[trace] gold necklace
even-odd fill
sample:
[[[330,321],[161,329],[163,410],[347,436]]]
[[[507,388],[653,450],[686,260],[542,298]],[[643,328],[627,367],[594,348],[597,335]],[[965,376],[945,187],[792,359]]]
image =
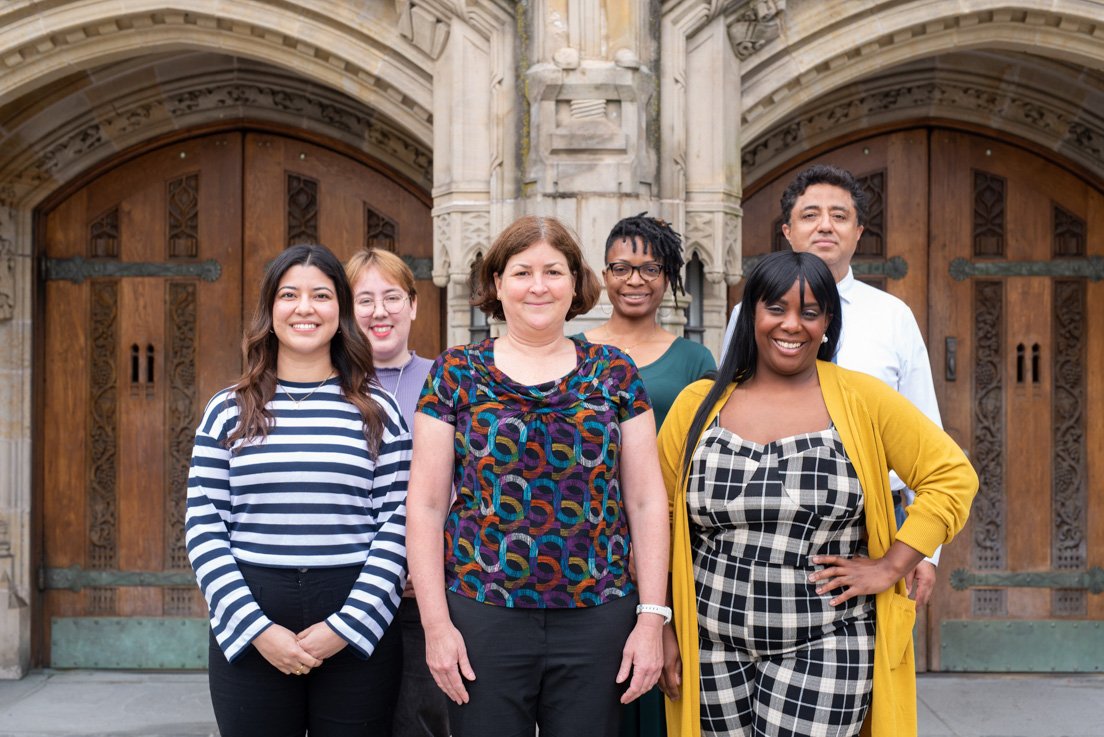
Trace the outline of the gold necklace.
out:
[[[278,379],[276,381],[278,387],[284,391],[287,397],[294,405],[296,410],[298,410],[301,403],[305,401],[326,383],[332,376],[327,376],[309,393],[298,401],[293,398],[289,390],[280,383]]]
[[[626,355],[630,354],[631,349],[652,341],[653,340],[658,329],[658,324],[653,326],[653,330],[647,339],[638,342],[629,346],[623,347],[616,346],[616,340],[608,330],[608,322],[607,325],[602,325],[603,329],[606,334],[608,339]]]

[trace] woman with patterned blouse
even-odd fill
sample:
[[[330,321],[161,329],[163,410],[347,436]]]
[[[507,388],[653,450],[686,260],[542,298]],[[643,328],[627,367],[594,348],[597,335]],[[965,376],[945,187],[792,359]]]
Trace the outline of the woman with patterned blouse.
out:
[[[431,369],[414,424],[416,465],[412,471],[409,502],[410,566],[426,632],[427,662],[438,684],[450,699],[450,721],[455,737],[493,734],[532,735],[536,726],[545,734],[617,735],[621,707],[653,687],[661,664],[661,629],[670,612],[664,606],[669,516],[657,458],[651,405],[634,365],[619,349],[564,337],[565,321],[592,308],[599,294],[598,277],[585,265],[579,246],[563,225],[554,219],[528,216],[507,227],[473,270],[474,305],[507,324],[504,336],[446,350]],[[636,541],[638,580],[632,581],[626,569],[626,550]]]

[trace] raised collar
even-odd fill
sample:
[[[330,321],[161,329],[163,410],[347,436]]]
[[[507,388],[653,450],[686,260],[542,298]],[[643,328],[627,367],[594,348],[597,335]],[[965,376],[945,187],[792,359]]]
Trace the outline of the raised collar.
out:
[[[837,287],[841,300],[850,303],[853,290],[856,281],[854,277],[852,268],[849,266],[848,271],[844,278],[837,283]]]

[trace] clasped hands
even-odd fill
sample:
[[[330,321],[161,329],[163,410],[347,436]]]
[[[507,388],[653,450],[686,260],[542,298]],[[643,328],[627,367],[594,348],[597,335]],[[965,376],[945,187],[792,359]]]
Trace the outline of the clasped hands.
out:
[[[346,646],[347,642],[333,631],[325,622],[318,622],[297,634],[286,628],[273,623],[253,640],[253,644],[263,657],[273,666],[285,674],[294,675],[305,675]]]

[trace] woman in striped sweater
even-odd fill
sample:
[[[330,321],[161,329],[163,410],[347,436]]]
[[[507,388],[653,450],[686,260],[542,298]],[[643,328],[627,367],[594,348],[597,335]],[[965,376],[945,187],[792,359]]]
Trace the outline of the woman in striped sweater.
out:
[[[394,399],[376,385],[370,349],[355,320],[351,291],[339,261],[323,246],[301,245],[284,250],[266,269],[259,306],[243,341],[245,372],[236,384],[212,397],[197,431],[189,480],[186,532],[189,557],[209,606],[211,622],[210,685],[217,720],[223,737],[310,734],[314,737],[389,734],[401,666],[401,639],[392,624],[405,580],[405,501],[411,449],[410,437]]]

